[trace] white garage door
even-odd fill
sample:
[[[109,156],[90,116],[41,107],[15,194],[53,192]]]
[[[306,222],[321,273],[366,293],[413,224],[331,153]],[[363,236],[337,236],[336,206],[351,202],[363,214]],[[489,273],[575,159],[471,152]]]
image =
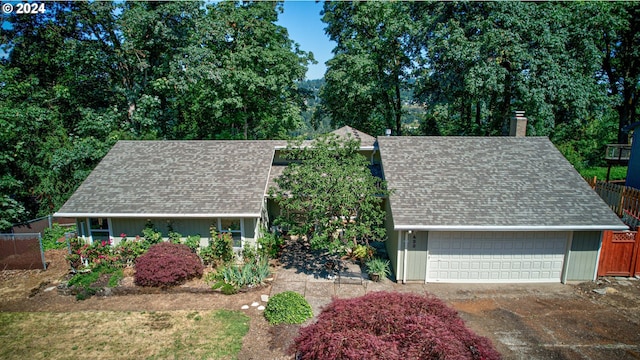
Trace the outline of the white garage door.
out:
[[[560,282],[565,253],[570,233],[562,232],[429,232],[428,241],[427,282],[485,282],[489,283],[502,282]]]

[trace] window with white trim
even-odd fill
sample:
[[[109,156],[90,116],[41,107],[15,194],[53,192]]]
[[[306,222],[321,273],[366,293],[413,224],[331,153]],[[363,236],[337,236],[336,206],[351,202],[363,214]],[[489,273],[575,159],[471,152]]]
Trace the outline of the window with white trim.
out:
[[[110,233],[109,220],[106,218],[88,218],[89,229],[90,235],[93,242],[100,241],[105,241],[110,242]]]
[[[233,248],[242,248],[242,234],[241,219],[228,219],[230,218],[224,219],[219,219],[219,233],[230,233],[232,237],[233,241]]]

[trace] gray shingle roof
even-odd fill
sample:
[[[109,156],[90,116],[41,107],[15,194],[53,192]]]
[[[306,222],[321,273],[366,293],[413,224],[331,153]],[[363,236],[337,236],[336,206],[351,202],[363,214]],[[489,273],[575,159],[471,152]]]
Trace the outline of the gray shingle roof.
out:
[[[110,151],[67,202],[61,208],[58,213],[67,216],[124,216],[191,216],[202,217],[214,215],[245,216],[259,216],[275,146],[283,142],[265,141],[119,141]]]
[[[350,136],[352,138],[360,140],[360,147],[374,147],[376,142],[376,138],[370,135],[349,126],[344,126],[331,132],[341,137],[346,137]]]
[[[393,191],[389,198],[395,229],[418,230],[510,229],[530,230],[541,229],[571,230],[588,229],[623,229],[624,225],[580,176],[547,138],[536,137],[381,137],[378,140],[384,174],[389,188]]]

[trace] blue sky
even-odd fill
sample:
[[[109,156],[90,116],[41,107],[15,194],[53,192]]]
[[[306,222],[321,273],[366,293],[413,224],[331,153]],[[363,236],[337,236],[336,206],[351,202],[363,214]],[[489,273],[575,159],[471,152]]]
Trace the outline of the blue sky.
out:
[[[300,45],[301,50],[312,52],[318,64],[308,66],[307,79],[319,79],[323,77],[326,69],[325,62],[332,57],[331,51],[336,44],[330,40],[324,32],[325,24],[322,23],[320,13],[323,6],[322,2],[310,1],[284,1],[284,13],[279,15],[278,24],[287,28],[291,39]]]

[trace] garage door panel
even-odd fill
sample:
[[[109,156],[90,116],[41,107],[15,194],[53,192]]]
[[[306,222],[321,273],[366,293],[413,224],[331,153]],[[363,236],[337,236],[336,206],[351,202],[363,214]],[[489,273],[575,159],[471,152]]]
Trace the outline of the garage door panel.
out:
[[[559,282],[560,280],[568,236],[567,232],[530,232],[526,233],[508,232],[485,232],[481,233],[467,232],[430,232],[428,244],[429,257],[427,267],[427,281],[436,282],[472,282],[476,281],[493,282]]]

